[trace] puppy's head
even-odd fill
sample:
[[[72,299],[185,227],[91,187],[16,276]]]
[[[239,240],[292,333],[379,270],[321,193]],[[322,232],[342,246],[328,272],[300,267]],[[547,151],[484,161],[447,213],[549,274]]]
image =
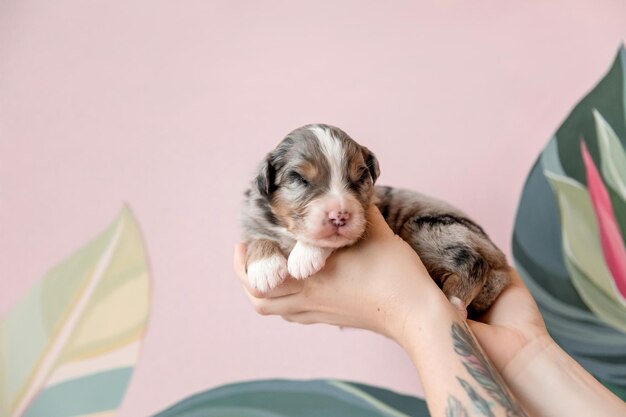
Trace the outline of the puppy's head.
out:
[[[380,173],[377,159],[368,149],[358,144],[339,128],[317,124],[304,126],[293,131],[270,153],[262,164],[257,179],[258,190],[267,200],[274,216],[297,240],[317,246],[336,248],[352,244],[363,235],[366,225],[365,213],[372,200],[375,182]]]

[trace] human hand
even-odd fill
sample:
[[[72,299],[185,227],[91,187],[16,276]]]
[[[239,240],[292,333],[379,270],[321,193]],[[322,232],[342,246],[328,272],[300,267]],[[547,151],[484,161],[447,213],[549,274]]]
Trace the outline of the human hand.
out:
[[[541,349],[554,343],[549,335],[537,306],[529,291],[515,270],[511,269],[512,281],[510,285],[504,289],[491,307],[480,317],[476,320],[467,320],[469,326],[495,367],[501,372],[525,349]]]
[[[258,313],[280,315],[288,321],[303,323],[321,323],[372,330],[392,338],[408,351],[422,378],[430,410],[442,413],[450,398],[450,390],[459,380],[458,375],[467,369],[468,360],[459,360],[457,349],[451,349],[450,328],[462,319],[433,281],[412,248],[391,231],[376,208],[372,207],[369,212],[368,236],[355,245],[339,250],[331,256],[322,271],[305,280],[288,279],[283,284],[265,293],[260,293],[249,287],[245,270],[245,245],[237,245],[235,252],[235,269]],[[512,271],[512,284],[504,290],[489,310],[476,320],[467,320],[469,327],[487,356],[486,367],[494,366],[505,381],[492,380],[506,391],[506,385],[532,415],[558,415],[563,409],[563,404],[553,398],[567,398],[568,415],[588,415],[599,409],[608,410],[607,415],[623,415],[624,403],[604,387],[556,345],[549,335],[534,300],[516,272]],[[511,405],[514,397],[507,395],[502,406]],[[489,371],[488,380],[498,375]]]
[[[239,245],[235,248],[234,267],[256,311],[264,315],[279,315],[289,321],[307,324],[314,323],[324,323],[345,327],[363,328],[383,334],[400,342],[407,318],[416,315],[428,317],[421,313],[434,303],[448,303],[446,299],[431,278],[414,250],[391,230],[376,207],[372,206],[368,211],[369,223],[366,236],[356,244],[336,251],[328,260],[324,268],[313,276],[303,280],[287,279],[283,284],[265,293],[258,292],[249,285],[245,271],[245,245]]]
[[[266,293],[258,292],[249,285],[245,271],[245,245],[240,244],[235,248],[234,267],[256,311],[264,315],[279,315],[288,321],[306,324],[319,323],[367,329],[386,335],[404,346],[406,337],[405,327],[414,328],[419,327],[419,320],[427,320],[447,306],[448,301],[431,278],[414,250],[390,229],[376,207],[369,208],[369,222],[367,236],[355,245],[337,251],[329,258],[325,267],[315,275],[304,280],[289,278],[282,284]],[[534,343],[540,344],[551,341],[535,302],[517,273],[512,270],[513,281],[500,295],[490,309],[476,321],[468,319],[468,324],[497,369],[501,371],[526,347]]]

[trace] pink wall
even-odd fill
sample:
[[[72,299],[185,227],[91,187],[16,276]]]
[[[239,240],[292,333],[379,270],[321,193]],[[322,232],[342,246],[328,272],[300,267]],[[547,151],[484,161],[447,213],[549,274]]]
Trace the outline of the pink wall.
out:
[[[241,194],[261,157],[291,129],[309,122],[335,123],[378,154],[383,173],[381,183],[414,188],[451,200],[473,215],[508,252],[514,212],[523,181],[536,155],[577,100],[605,73],[626,33],[626,3],[620,0],[507,2],[462,1],[394,2],[394,8],[377,1],[147,1],[4,0],[0,8],[0,315],[52,266],[112,221],[124,201],[129,202],[144,230],[154,273],[154,307],[142,355],[120,415],[126,417],[152,413],[195,391],[234,380],[274,377],[304,378],[325,377],[346,378],[415,393],[420,387],[411,365],[396,346],[376,335],[321,326],[304,327],[254,315],[231,271],[231,249],[238,237],[237,213]]]

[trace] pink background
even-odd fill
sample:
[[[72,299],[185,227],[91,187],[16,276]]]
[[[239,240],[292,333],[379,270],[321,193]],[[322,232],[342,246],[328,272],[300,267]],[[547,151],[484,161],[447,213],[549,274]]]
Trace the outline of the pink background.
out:
[[[242,193],[258,162],[289,130],[309,122],[335,123],[378,154],[383,174],[379,182],[417,189],[455,202],[480,222],[507,253],[518,196],[533,160],[572,106],[596,83],[608,68],[626,34],[626,3],[620,0],[507,2],[470,1],[391,2],[367,1],[149,1],[4,0],[0,7],[0,314],[4,313],[51,267],[109,224],[125,201],[130,204],[143,229],[150,255],[154,281],[152,317],[143,352],[119,415],[129,417],[155,412],[194,392],[227,382],[255,378],[344,378],[419,393],[418,377],[401,350],[380,336],[322,326],[300,326],[254,314],[231,271],[232,247],[239,237],[237,218]]]

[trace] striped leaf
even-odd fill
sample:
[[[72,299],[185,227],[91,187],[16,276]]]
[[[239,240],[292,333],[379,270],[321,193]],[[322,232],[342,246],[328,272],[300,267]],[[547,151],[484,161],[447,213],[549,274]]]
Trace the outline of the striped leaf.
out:
[[[602,174],[608,185],[612,187],[622,199],[626,201],[626,153],[617,135],[614,130],[600,113],[598,110],[594,109],[593,113],[601,158],[601,166]]]
[[[622,331],[626,331],[626,309],[615,289],[615,283],[605,262],[600,240],[598,226],[589,194],[585,188],[574,180],[545,170],[546,176],[550,181],[555,191],[559,205],[562,221],[562,241],[565,263],[569,271],[572,282],[587,305],[596,315],[608,324]]]
[[[134,367],[147,321],[149,309],[149,274],[145,251],[139,229],[129,209],[124,208],[112,225],[103,233],[48,273],[8,314],[0,323],[0,416],[55,417],[96,415],[101,416],[111,415],[121,402]]]
[[[626,320],[623,302],[626,290],[623,242],[626,237],[626,116],[624,101],[626,94],[626,48],[621,46],[609,70],[574,107],[550,140],[528,175],[517,211],[512,247],[516,267],[536,299],[550,334],[576,360],[620,397],[626,400]],[[580,148],[584,137],[585,151]]]
[[[616,292],[621,295],[621,301],[626,305],[626,247],[624,238],[621,234],[609,192],[600,175],[591,156],[583,142],[581,151],[586,168],[589,191],[599,225],[602,247],[607,265],[613,277]],[[594,111],[599,132],[599,146],[602,156],[602,169],[608,185],[617,190],[622,200],[626,200],[626,154],[619,140],[612,129],[601,116],[599,112]]]

